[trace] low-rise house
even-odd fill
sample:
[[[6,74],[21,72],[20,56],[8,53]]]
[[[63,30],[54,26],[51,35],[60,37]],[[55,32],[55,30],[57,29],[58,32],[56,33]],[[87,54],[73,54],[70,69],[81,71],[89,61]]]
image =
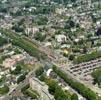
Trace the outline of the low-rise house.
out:
[[[0,50],[2,50],[6,49],[13,46],[12,45],[11,43],[7,44],[6,44],[0,47]]]
[[[60,43],[66,42],[66,38],[67,39],[65,35],[56,35],[55,38],[59,44]]]
[[[52,73],[52,69],[48,69],[48,72],[47,70],[46,74],[49,78],[51,71]]]
[[[45,45],[45,47],[51,47],[52,46],[51,42],[46,42]]]
[[[37,32],[39,32],[39,29],[36,27],[32,27],[34,28],[26,28],[25,32],[28,36],[31,32],[33,35]]]
[[[81,40],[79,39],[78,39],[73,40],[77,43]]]
[[[16,63],[25,59],[25,56],[22,54],[17,54],[19,55],[14,55],[10,58],[5,59],[3,62],[3,66],[6,68],[10,68],[16,64]]]

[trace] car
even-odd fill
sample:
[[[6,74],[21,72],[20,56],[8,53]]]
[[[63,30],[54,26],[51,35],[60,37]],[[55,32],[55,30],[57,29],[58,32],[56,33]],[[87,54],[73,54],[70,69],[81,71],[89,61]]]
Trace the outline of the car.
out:
[[[12,91],[15,92],[17,90],[15,89]]]

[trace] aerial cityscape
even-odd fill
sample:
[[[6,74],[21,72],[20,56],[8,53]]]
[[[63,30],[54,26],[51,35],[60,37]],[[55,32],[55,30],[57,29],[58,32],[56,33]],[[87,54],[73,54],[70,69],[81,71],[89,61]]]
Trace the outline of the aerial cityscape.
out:
[[[0,0],[0,100],[101,100],[101,0]]]

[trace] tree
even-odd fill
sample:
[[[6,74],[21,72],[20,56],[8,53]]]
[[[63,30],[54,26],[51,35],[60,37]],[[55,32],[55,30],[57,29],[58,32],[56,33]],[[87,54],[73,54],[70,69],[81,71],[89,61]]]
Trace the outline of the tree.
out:
[[[69,76],[69,75],[58,68],[56,67],[58,66],[55,66],[54,65],[53,70],[57,75],[63,79],[65,79],[63,80],[67,83],[80,94],[86,98],[88,100],[97,100],[98,97],[95,92],[94,92],[83,84],[74,80],[74,79]]]
[[[66,23],[65,28],[69,29],[75,26],[75,22],[71,20],[71,17]]]
[[[5,13],[7,13],[7,8],[0,8],[0,12]]]
[[[71,96],[69,92],[68,94],[67,91],[65,91],[61,88],[62,87],[57,84],[59,83],[54,80],[48,80],[48,83],[47,83],[49,87],[48,89],[51,94],[54,95],[55,99],[58,100],[71,100]]]
[[[77,94],[74,93],[71,97],[71,100],[78,100],[78,98]]]
[[[85,54],[87,51],[87,47],[85,45],[83,48],[83,53]]]
[[[97,19],[94,15],[91,15],[91,16],[93,23],[96,23]]]
[[[71,54],[69,56],[69,60],[73,60],[75,57],[75,55]]]
[[[40,17],[40,15],[37,21],[36,21],[38,25],[46,25],[48,21],[48,18],[43,16]]]
[[[57,85],[55,89],[55,99],[58,100],[70,100],[69,96],[70,98],[70,95],[67,95],[65,91],[63,91],[61,87]]]
[[[26,90],[31,86],[28,84],[27,85],[22,88],[21,87],[21,92],[24,94],[26,94]]]
[[[53,81],[51,81],[48,83],[49,87],[48,89],[51,94],[54,94],[55,93],[55,89],[57,85],[57,82]]]
[[[45,74],[43,73],[39,78],[40,81],[44,81],[45,79]]]
[[[74,3],[78,0],[70,0]]]
[[[20,25],[14,25],[13,27],[12,25],[12,30],[15,30],[15,32],[24,32],[24,28],[19,26]]]
[[[37,77],[43,74],[44,70],[44,69],[45,68],[41,67],[37,69],[35,73]]]
[[[42,32],[37,32],[34,37],[35,39],[42,42],[44,39],[45,41],[46,36],[41,33]]]
[[[0,46],[2,46],[7,43],[8,43],[7,39],[4,38],[0,36]]]
[[[21,73],[21,66],[19,65],[15,67],[17,68],[16,69],[12,71],[11,70],[11,74],[12,74],[16,75]]]
[[[9,87],[5,85],[3,86],[5,87],[0,88],[0,94],[3,94],[1,95],[8,93],[9,91]]]
[[[75,26],[75,22],[71,20],[69,23],[70,27],[74,27]]]
[[[101,68],[98,69],[93,71],[92,74],[91,74],[94,79],[94,84],[96,84],[97,83],[100,87],[101,83]]]
[[[17,83],[19,83],[25,79],[26,77],[26,75],[24,74],[20,76],[19,76],[17,80]]]
[[[78,63],[85,62],[96,59],[96,58],[100,58],[101,56],[101,51],[95,51],[93,52],[92,52],[88,54],[81,55],[74,59],[74,63]]]

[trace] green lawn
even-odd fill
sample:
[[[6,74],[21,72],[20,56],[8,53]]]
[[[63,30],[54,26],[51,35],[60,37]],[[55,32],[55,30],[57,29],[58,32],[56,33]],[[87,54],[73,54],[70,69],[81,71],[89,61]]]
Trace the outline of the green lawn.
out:
[[[0,90],[0,94],[4,95],[5,94],[9,92],[9,87],[7,86],[3,86],[5,87],[1,87]]]
[[[38,100],[39,96],[40,96],[37,91],[33,90],[28,83],[26,86],[21,89],[21,92],[25,95],[33,98]]]
[[[31,89],[33,88],[28,88],[26,91],[29,96],[33,98],[38,99],[39,95],[37,92],[37,91]]]

